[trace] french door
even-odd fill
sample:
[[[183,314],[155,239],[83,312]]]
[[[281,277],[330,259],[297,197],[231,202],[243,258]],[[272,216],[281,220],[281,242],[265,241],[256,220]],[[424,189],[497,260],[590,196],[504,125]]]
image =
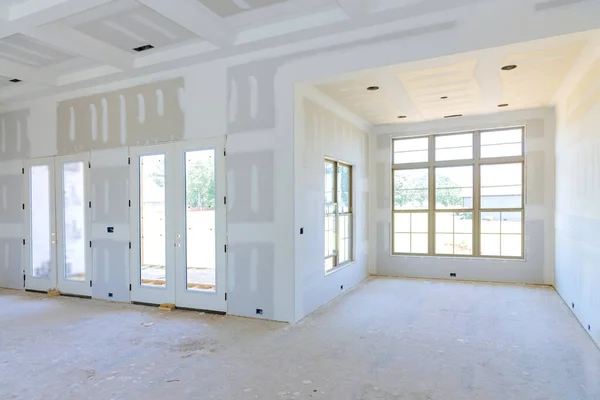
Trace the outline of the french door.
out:
[[[175,304],[179,307],[226,312],[225,251],[226,233],[224,196],[225,192],[225,179],[224,138],[199,140],[130,148],[132,214],[130,219],[132,244],[130,268],[132,288],[131,301],[156,304],[168,303]]]
[[[56,289],[65,294],[91,296],[91,250],[89,244],[90,237],[89,180],[89,153],[77,155],[30,160],[26,164],[25,202],[27,234],[25,255],[26,277],[25,287],[29,290],[44,291]]]

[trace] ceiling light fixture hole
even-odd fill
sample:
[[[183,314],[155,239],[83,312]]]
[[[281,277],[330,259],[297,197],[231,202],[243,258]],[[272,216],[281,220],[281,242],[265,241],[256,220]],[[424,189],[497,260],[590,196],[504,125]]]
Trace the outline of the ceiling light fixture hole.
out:
[[[379,86],[370,86],[366,88],[368,89],[366,90],[371,91],[376,91],[380,89]]]
[[[15,78],[14,79],[10,79],[10,82],[15,83],[21,82],[22,80]]]
[[[403,115],[401,115],[396,118],[400,119],[404,119],[408,117],[404,115]]]
[[[448,96],[443,96],[439,98],[443,100],[448,99]]]
[[[149,50],[154,48],[154,46],[150,44],[148,44],[138,47],[132,49],[137,52],[141,52]]]
[[[517,68],[517,65],[507,65],[500,68],[504,71],[509,71],[513,70]]]
[[[499,104],[498,107],[503,108],[503,107],[507,107],[510,105],[508,104]]]

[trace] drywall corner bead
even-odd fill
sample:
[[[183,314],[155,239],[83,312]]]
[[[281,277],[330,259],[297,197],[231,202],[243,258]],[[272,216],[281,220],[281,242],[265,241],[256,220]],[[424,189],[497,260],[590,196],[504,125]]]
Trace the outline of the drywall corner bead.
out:
[[[25,159],[30,157],[30,144],[28,126],[28,118],[30,113],[28,109],[24,109],[6,113],[0,114],[0,161],[5,161],[19,159]]]
[[[57,114],[58,148],[59,154],[68,154],[86,150],[99,150],[127,146],[144,145],[183,139],[185,123],[181,93],[184,87],[184,78],[177,78],[99,94],[63,101],[58,104]]]

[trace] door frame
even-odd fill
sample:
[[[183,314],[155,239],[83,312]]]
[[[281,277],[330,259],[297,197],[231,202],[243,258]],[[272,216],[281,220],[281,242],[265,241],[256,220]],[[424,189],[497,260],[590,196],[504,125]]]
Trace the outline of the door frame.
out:
[[[129,147],[130,165],[130,196],[132,204],[130,211],[130,234],[131,242],[130,265],[131,302],[136,303],[157,304],[168,303],[175,304],[179,307],[220,312],[227,312],[227,255],[225,249],[227,242],[227,232],[225,195],[227,190],[225,150],[226,136],[213,138],[163,143],[149,146]],[[206,149],[214,149],[215,159],[215,245],[216,286],[215,291],[187,290],[187,272],[185,223],[186,219],[185,176],[185,152]],[[141,286],[141,275],[140,184],[140,156],[165,154],[165,213],[166,287]]]
[[[56,236],[58,240],[56,248],[56,257],[57,289],[62,293],[90,297],[92,296],[92,279],[93,275],[92,252],[91,246],[87,245],[91,240],[91,188],[90,165],[90,152],[55,157],[55,174],[56,198],[55,202],[56,210]],[[85,274],[85,278],[81,281],[69,280],[65,278],[66,256],[64,222],[64,206],[63,201],[64,183],[63,164],[71,162],[82,162],[84,170],[84,223],[83,230],[84,234]]]
[[[41,291],[45,292],[56,289],[57,278],[56,247],[56,220],[55,215],[56,211],[55,182],[55,157],[47,157],[43,158],[32,159],[24,161],[25,175],[24,199],[25,209],[24,217],[25,221],[26,242],[23,260],[23,264],[25,268],[25,289],[33,291]],[[32,223],[31,172],[32,167],[43,165],[48,166],[49,176],[48,175],[49,195],[49,214],[50,230],[48,233],[48,237],[50,252],[50,270],[48,278],[33,277],[32,272]]]
[[[222,137],[178,142],[174,143],[175,155],[179,167],[177,172],[176,191],[177,197],[175,206],[176,227],[182,231],[177,233],[182,237],[176,239],[180,247],[176,247],[177,284],[176,303],[178,307],[207,310],[221,312],[227,312],[227,302],[226,298],[227,286],[227,255],[225,248],[227,241],[226,204],[225,200],[226,192],[226,162],[224,153],[226,137]],[[214,291],[204,290],[187,290],[187,283],[186,194],[186,163],[185,156],[186,152],[214,149],[215,165],[215,268],[216,279]]]
[[[173,146],[171,142],[154,145],[129,148],[130,164],[130,197],[132,204],[130,211],[130,238],[131,242],[130,263],[130,281],[131,287],[130,300],[134,303],[159,304],[167,303],[175,304],[176,285],[175,280],[175,261],[174,225],[166,223],[172,218],[169,207],[175,200],[175,191],[170,189],[170,182],[174,182],[172,177],[173,173],[172,168],[169,168],[169,161],[173,156]],[[140,216],[141,212],[140,195],[140,157],[164,154],[165,190],[165,287],[145,286],[141,284],[141,235]]]

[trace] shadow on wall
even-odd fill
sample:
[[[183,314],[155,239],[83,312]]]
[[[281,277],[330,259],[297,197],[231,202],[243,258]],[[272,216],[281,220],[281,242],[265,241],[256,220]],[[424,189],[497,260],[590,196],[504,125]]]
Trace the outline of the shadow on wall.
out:
[[[58,106],[58,154],[70,154],[82,151],[151,144],[184,139],[184,107],[183,103],[184,87],[183,77],[159,82],[60,102]]]

